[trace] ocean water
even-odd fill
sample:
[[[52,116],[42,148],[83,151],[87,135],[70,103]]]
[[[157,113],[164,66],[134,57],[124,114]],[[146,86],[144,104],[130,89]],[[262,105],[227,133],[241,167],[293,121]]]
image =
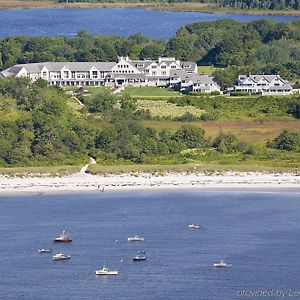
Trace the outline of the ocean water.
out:
[[[0,197],[0,299],[28,299],[32,300],[53,299],[138,299],[211,300],[253,299],[253,297],[242,297],[242,292],[248,293],[265,291],[274,294],[270,299],[278,299],[274,296],[276,290],[288,293],[299,291],[300,241],[299,237],[300,225],[300,191],[215,191],[187,191],[98,193],[94,194],[42,195]],[[51,247],[54,252],[62,251],[72,256],[71,260],[53,262],[50,254],[40,254],[36,251],[42,247]],[[60,234],[64,228],[72,235],[73,243],[61,245],[52,243],[52,239]],[[110,277],[96,277],[95,270],[101,268],[104,263],[110,268],[119,270],[119,275]],[[145,250],[147,258],[146,262],[133,262],[132,257],[140,250]],[[233,264],[231,268],[223,269],[214,269],[213,264],[221,259]],[[144,237],[145,242],[128,242],[126,237],[138,234]],[[187,225],[192,223],[200,223],[203,227],[198,230],[190,230]]]
[[[157,39],[168,39],[172,37],[180,27],[191,23],[203,21],[213,21],[226,18],[243,22],[247,22],[259,19],[270,19],[285,22],[289,22],[297,19],[297,17],[289,16],[269,16],[253,15],[231,14],[218,14],[187,12],[173,12],[167,11],[147,10],[135,8],[112,8],[96,9],[98,8],[86,9],[68,8],[64,9],[0,10],[0,37],[4,37],[21,34],[33,36],[43,35],[50,36],[62,35],[67,36],[75,35],[78,31],[83,30],[87,31],[93,34],[102,34],[128,36],[137,33]]]

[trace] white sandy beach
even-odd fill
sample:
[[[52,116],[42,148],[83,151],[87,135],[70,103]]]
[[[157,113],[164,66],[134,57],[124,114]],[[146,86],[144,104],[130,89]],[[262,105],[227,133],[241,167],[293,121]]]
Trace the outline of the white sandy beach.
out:
[[[61,177],[49,177],[45,176],[20,178],[18,177],[0,176],[0,194],[18,193],[47,193],[94,192],[148,190],[169,189],[187,189],[191,188],[206,189],[215,189],[222,188],[226,189],[245,188],[300,188],[300,172],[288,173],[239,172],[228,172],[208,174],[199,172],[191,173],[170,173],[160,176],[161,175],[143,173],[104,175],[92,175],[85,173],[87,165],[78,173],[73,175]]]

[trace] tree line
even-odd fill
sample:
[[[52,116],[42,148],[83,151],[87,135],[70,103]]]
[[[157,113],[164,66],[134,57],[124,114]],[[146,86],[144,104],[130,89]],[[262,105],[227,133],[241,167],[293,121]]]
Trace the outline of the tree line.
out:
[[[148,0],[145,2],[152,3],[182,3],[186,2],[201,3],[210,3],[214,4],[219,7],[226,7],[244,9],[272,10],[298,10],[300,6],[299,0],[199,0],[191,0],[187,1],[179,0],[167,0],[163,1],[159,0]],[[58,0],[59,3],[74,3],[78,2],[85,3],[89,2],[92,3],[107,3],[126,2],[141,3],[146,1],[140,0],[82,0]]]

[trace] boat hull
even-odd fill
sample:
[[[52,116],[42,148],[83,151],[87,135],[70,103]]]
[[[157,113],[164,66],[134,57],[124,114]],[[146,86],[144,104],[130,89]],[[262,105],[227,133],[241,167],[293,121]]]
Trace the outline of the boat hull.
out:
[[[72,257],[67,257],[63,258],[53,258],[53,261],[66,260],[70,259]]]
[[[146,259],[146,257],[141,258],[137,258],[133,257],[133,261],[145,261]]]
[[[68,243],[72,242],[72,240],[68,240],[54,239],[53,242],[56,243]]]
[[[96,271],[96,273],[95,271],[96,275],[105,276],[118,275],[118,272],[116,271],[102,272],[104,271]]]

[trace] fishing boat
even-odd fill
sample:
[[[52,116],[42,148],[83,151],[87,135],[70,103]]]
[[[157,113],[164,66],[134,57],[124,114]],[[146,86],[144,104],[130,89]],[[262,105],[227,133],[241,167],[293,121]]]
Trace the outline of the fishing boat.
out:
[[[53,240],[56,243],[65,243],[72,242],[72,238],[67,234],[65,230],[63,230],[62,234],[58,237]]]
[[[118,271],[116,270],[110,270],[105,266],[103,266],[102,269],[97,270],[95,271],[96,275],[118,275]]]
[[[231,264],[227,264],[225,261],[221,260],[220,262],[216,263],[214,263],[214,267],[218,268],[222,268],[231,267],[232,265]]]
[[[128,237],[128,241],[144,241],[144,238],[136,235],[133,237]]]
[[[200,229],[201,227],[201,225],[199,224],[189,224],[188,228],[189,227],[191,229]]]
[[[39,251],[37,252],[42,253],[51,253],[52,251],[52,249],[48,248],[42,248],[37,250]]]
[[[145,261],[146,260],[146,256],[141,255],[137,255],[133,257],[133,261]]]
[[[62,253],[58,253],[56,254],[52,257],[54,261],[62,260],[66,260],[71,258],[71,257],[70,255],[66,255]]]

